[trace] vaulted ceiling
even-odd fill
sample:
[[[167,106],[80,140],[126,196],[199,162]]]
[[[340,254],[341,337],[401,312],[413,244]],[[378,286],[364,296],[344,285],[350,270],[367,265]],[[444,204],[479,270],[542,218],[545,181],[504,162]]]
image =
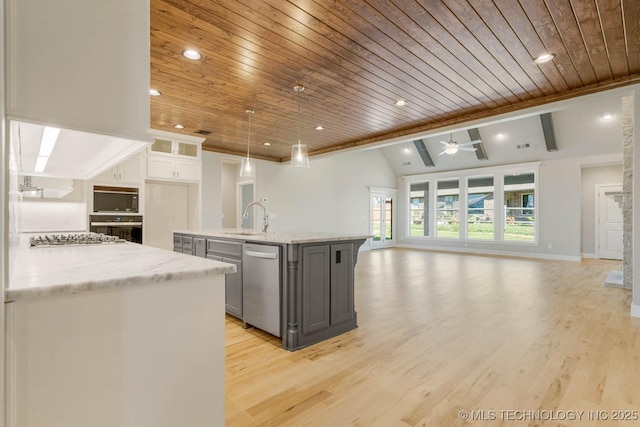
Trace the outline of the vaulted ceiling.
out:
[[[299,130],[312,155],[370,144],[599,91],[640,82],[640,1],[631,0],[257,0],[151,0],[151,87],[161,91],[163,95],[151,97],[151,127],[189,135],[208,131],[203,149],[246,156],[248,132],[247,108],[255,111],[251,119],[251,156],[276,161],[287,161]],[[201,60],[189,60],[181,54],[186,49],[195,49],[202,54]],[[555,55],[550,62],[537,63],[533,60],[545,52]],[[306,89],[298,95],[292,87],[301,83]],[[405,106],[394,105],[397,100],[406,100]],[[179,130],[172,127],[179,123],[185,127]],[[298,100],[301,114],[298,123]],[[314,130],[320,124],[325,130]]]

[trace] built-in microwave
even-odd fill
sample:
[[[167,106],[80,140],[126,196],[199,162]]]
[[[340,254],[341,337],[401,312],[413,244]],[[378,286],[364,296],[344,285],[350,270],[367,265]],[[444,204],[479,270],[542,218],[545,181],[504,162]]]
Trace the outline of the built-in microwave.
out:
[[[93,197],[93,212],[100,213],[139,213],[139,190],[137,188],[102,186],[94,186]]]

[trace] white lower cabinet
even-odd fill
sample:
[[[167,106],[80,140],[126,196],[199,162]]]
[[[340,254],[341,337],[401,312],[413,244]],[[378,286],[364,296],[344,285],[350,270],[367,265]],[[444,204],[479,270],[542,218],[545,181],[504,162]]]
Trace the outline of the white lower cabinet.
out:
[[[224,425],[224,293],[225,275],[215,275],[139,286],[81,292],[74,294],[20,300],[6,304],[6,418],[8,427],[173,427],[178,426],[207,427]]]

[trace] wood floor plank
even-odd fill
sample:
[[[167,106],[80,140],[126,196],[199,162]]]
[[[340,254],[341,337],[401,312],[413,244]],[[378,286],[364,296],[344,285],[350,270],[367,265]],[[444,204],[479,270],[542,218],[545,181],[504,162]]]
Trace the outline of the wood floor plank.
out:
[[[360,253],[356,270],[356,306],[360,326],[353,331],[296,352],[281,350],[279,340],[258,330],[243,328],[239,320],[228,317],[226,328],[226,375],[227,426],[238,426],[520,426],[524,425],[567,426],[632,425],[593,419],[525,422],[501,418],[500,410],[589,411],[627,409],[640,412],[640,321],[629,316],[631,291],[602,286],[608,272],[619,267],[617,262],[591,259],[575,262],[458,254],[405,249],[388,249]],[[462,420],[458,411],[476,411],[476,417],[493,411],[498,420]]]

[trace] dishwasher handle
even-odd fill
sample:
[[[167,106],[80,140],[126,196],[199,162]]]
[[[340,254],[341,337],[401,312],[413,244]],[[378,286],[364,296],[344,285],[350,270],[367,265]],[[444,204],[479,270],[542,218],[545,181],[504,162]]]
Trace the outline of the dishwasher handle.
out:
[[[253,251],[249,250],[245,250],[245,255],[258,258],[269,259],[277,259],[277,253],[270,253]]]

